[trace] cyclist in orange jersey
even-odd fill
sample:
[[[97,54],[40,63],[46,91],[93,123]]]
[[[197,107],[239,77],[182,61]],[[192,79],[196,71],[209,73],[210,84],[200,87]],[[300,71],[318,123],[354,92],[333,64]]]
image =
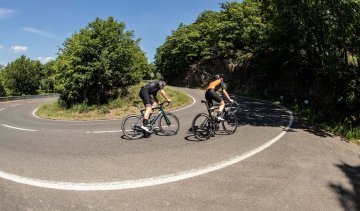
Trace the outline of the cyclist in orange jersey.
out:
[[[214,100],[220,104],[219,107],[219,112],[217,117],[219,121],[224,121],[223,115],[223,111],[225,107],[225,102],[217,92],[221,87],[222,89],[222,91],[225,97],[232,103],[234,103],[234,102],[230,97],[226,90],[225,84],[223,80],[224,79],[223,75],[215,75],[215,80],[214,80],[209,84],[205,94],[205,97],[207,101],[210,108],[213,107],[213,100]]]

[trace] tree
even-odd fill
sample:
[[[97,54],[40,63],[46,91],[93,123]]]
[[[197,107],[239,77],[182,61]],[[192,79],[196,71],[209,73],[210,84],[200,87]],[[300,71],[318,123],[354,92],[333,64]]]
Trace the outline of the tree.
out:
[[[0,97],[2,97],[6,95],[5,90],[3,85],[2,72],[4,68],[4,66],[2,65],[0,65]]]
[[[41,79],[40,83],[41,85],[41,89],[45,91],[46,92],[54,93],[55,91],[55,71],[53,65],[54,67],[54,61],[51,61],[43,65],[43,70],[41,73]]]
[[[69,107],[78,103],[85,103],[89,105],[106,103],[111,99],[120,95],[126,93],[128,87],[140,81],[143,76],[144,72],[148,71],[149,69],[145,55],[141,50],[139,46],[140,39],[134,41],[134,35],[132,31],[125,31],[125,24],[117,22],[112,16],[105,20],[98,18],[66,40],[59,52],[59,56],[54,63],[56,87],[60,93],[60,104],[64,106]]]
[[[164,44],[158,48],[155,58],[155,63],[158,69],[163,75],[169,79],[179,76],[194,75],[192,70],[196,69],[200,66],[212,63],[217,60],[221,60],[223,64],[228,63],[241,63],[250,54],[255,52],[265,38],[265,30],[267,26],[261,16],[260,3],[256,1],[245,0],[241,3],[237,2],[230,2],[221,4],[221,12],[209,11],[203,11],[197,18],[195,22],[189,25],[185,25],[181,24],[166,40]],[[204,74],[198,78],[203,78],[207,75],[204,71],[195,70],[197,73]],[[219,71],[224,71],[228,68],[224,66]]]
[[[33,61],[23,55],[7,65],[2,72],[3,84],[7,95],[28,95],[35,94],[39,87],[40,83],[40,73],[42,70],[42,64],[38,61]]]

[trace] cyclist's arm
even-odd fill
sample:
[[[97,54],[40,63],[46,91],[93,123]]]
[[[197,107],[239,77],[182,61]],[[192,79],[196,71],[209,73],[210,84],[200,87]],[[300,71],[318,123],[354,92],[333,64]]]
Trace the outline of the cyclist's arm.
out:
[[[167,95],[164,89],[161,89],[160,91],[161,95],[166,99],[164,100],[170,101],[172,100],[167,96]]]
[[[153,93],[153,98],[156,103],[157,103],[158,105],[159,101],[157,97],[157,93],[155,93],[154,95]]]
[[[233,103],[233,101],[230,97],[226,90],[226,86],[224,82],[221,82],[220,85],[223,93],[228,100],[232,103]]]
[[[231,102],[233,102],[233,101],[230,97],[227,91],[225,90],[227,89],[222,89],[222,91],[226,98]]]

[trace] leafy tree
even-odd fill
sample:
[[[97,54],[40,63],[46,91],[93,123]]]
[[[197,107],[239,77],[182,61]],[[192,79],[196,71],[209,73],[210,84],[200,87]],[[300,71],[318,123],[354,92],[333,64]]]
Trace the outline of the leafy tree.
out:
[[[36,94],[37,89],[39,88],[40,82],[39,83],[40,77],[40,73],[42,70],[42,64],[38,61],[33,61],[23,55],[14,61],[10,63],[6,66],[2,72],[3,84],[7,95],[27,95]]]
[[[53,65],[54,67],[54,61],[51,61],[43,65],[43,70],[41,73],[41,79],[40,83],[41,85],[41,89],[45,91],[46,92],[54,93],[55,91],[55,71]]]
[[[1,97],[5,96],[6,92],[5,94],[5,90],[3,85],[2,72],[4,68],[4,66],[2,65],[0,65],[0,97]]]
[[[202,86],[207,82],[208,77],[216,72],[227,73],[230,83],[229,87],[258,96],[277,97],[284,95],[286,100],[301,102],[306,99],[311,101],[310,107],[320,118],[339,123],[343,123],[353,126],[360,126],[360,77],[359,73],[360,43],[360,0],[335,1],[331,0],[306,0],[300,1],[278,0],[245,0],[241,2],[232,1],[220,4],[221,12],[205,11],[200,14],[194,23],[187,25],[181,24],[166,40],[157,50],[154,63],[161,74],[177,83],[191,79],[191,85]]]
[[[266,35],[264,32],[267,26],[260,15],[261,11],[258,2],[246,0],[242,3],[236,2],[230,2],[221,4],[221,12],[209,11],[205,11],[201,13],[193,24],[187,25],[182,24],[166,40],[164,44],[157,49],[157,53],[155,59],[155,63],[160,72],[167,78],[172,79],[177,76],[194,75],[193,69],[198,69],[202,64],[211,63],[217,60],[228,61],[222,63],[241,63],[249,54],[254,52]],[[202,75],[198,78],[202,78],[207,75],[206,70],[196,72]],[[224,71],[228,68],[224,66],[219,71]]]
[[[140,40],[133,40],[134,36],[132,31],[125,31],[125,24],[117,22],[112,16],[105,20],[98,18],[76,33],[72,37],[67,39],[60,50],[59,55],[54,64],[54,68],[56,72],[55,77],[56,87],[60,93],[60,104],[69,107],[77,103],[96,104],[106,103],[110,99],[116,97],[125,92],[129,86],[139,82],[143,75],[149,68],[145,55],[141,50],[139,46]]]
[[[343,1],[332,1],[328,0],[314,1],[301,1],[293,2],[281,0],[272,0],[270,1],[263,1],[264,10],[268,20],[271,25],[269,29],[269,38],[268,42],[272,48],[281,53],[280,57],[285,61],[292,63],[292,68],[296,76],[297,88],[307,95],[313,103],[312,106],[319,115],[325,117],[329,120],[337,122],[341,122],[352,125],[360,125],[359,86],[359,68],[356,63],[357,58],[359,54],[359,40],[360,32],[359,28],[360,20],[360,2],[355,0]]]

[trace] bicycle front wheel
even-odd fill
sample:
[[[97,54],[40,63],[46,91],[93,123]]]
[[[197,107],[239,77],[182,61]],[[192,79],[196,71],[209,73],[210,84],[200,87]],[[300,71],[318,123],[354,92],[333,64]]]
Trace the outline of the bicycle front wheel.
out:
[[[192,124],[192,130],[196,138],[200,139],[201,140],[206,140],[210,138],[213,133],[213,127],[211,126],[212,124],[210,117],[206,114],[205,113],[201,113],[194,117]]]
[[[138,139],[143,137],[144,135],[144,131],[141,129],[142,123],[143,125],[141,116],[137,115],[129,115],[123,119],[121,127],[123,133],[127,138],[132,139]]]
[[[178,118],[172,113],[167,113],[169,112],[165,113],[159,118],[158,125],[161,132],[168,136],[172,135],[176,135],[179,129],[180,125]]]
[[[238,124],[237,118],[235,114],[231,112],[226,112],[224,116],[225,117],[225,121],[222,122],[222,124],[224,131],[228,134],[232,134],[236,131]]]

